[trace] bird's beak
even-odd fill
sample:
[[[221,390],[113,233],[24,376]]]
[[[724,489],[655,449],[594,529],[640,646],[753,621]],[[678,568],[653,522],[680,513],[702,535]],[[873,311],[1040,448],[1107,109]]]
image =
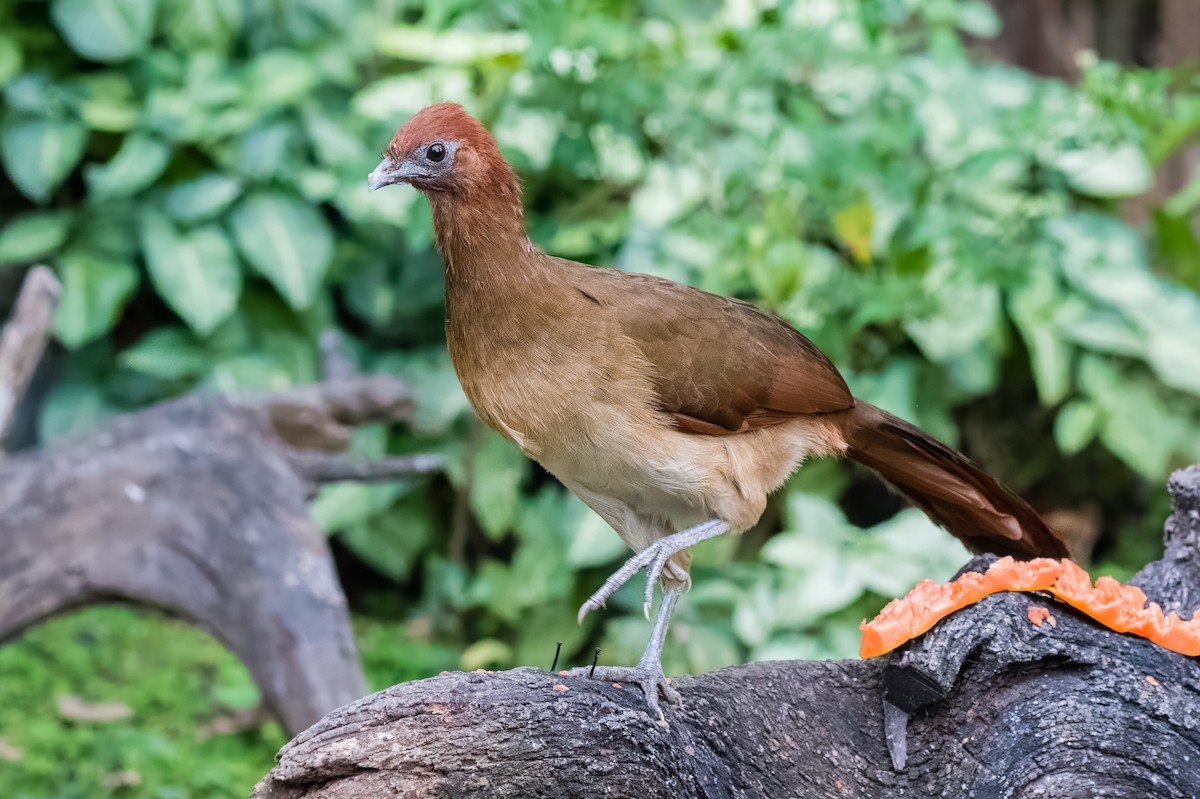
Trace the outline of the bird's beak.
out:
[[[386,157],[368,176],[368,189],[372,191],[398,183],[407,182],[414,176],[405,169],[405,162],[397,163]]]

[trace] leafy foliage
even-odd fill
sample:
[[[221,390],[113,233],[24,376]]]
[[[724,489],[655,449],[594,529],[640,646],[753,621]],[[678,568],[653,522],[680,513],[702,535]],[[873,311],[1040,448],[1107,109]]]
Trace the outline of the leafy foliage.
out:
[[[350,333],[362,368],[406,376],[419,394],[412,429],[367,431],[355,441],[363,453],[441,451],[451,460],[447,478],[385,486],[334,486],[313,507],[333,538],[355,609],[367,616],[408,620],[408,644],[364,622],[367,662],[387,665],[394,681],[444,668],[547,664],[557,640],[576,658],[599,642],[609,663],[635,659],[647,636],[635,584],[578,628],[574,609],[625,553],[601,521],[498,438],[475,428],[441,342],[441,277],[427,205],[409,190],[367,195],[364,177],[401,120],[432,100],[459,99],[488,123],[523,177],[533,239],[557,255],[684,280],[713,291],[756,299],[806,331],[847,374],[854,392],[961,446],[1045,508],[1070,508],[1100,493],[1116,570],[1127,570],[1156,547],[1158,515],[1131,506],[1143,480],[1157,494],[1169,469],[1200,457],[1200,247],[1192,221],[1200,202],[1200,176],[1153,211],[1145,231],[1122,220],[1122,201],[1146,191],[1157,166],[1200,128],[1196,78],[1089,62],[1077,88],[971,59],[959,34],[992,35],[998,23],[986,3],[945,0],[654,2],[370,3],[365,0],[58,0],[0,8],[1,182],[0,269],[48,259],[66,284],[58,337],[69,354],[39,423],[46,439],[83,429],[107,414],[191,390],[277,387],[314,378],[316,332],[334,325]],[[855,651],[857,621],[921,577],[949,577],[963,550],[912,511],[888,519],[889,503],[862,503],[859,475],[844,465],[818,463],[801,470],[758,531],[697,548],[694,590],[679,611],[667,669],[702,670],[751,658],[845,656]]]

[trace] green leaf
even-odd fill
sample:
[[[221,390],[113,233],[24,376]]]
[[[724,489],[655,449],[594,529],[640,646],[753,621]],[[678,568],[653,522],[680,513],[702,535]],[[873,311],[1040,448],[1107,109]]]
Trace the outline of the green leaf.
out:
[[[477,641],[465,649],[460,658],[460,666],[463,671],[472,671],[489,667],[502,668],[511,665],[513,661],[513,651],[510,645],[496,638],[489,638]]]
[[[9,35],[0,35],[0,87],[5,86],[22,71],[23,55],[20,46],[15,36]]]
[[[1063,294],[1053,273],[1047,269],[1037,269],[1030,275],[1030,283],[1012,296],[1011,310],[1014,321],[1025,342],[1030,354],[1032,371],[1042,405],[1054,406],[1065,397],[1070,385],[1071,348],[1065,341],[1054,316],[1063,301]]]
[[[260,180],[265,180],[279,173],[284,162],[289,142],[293,139],[294,126],[287,123],[276,123],[255,128],[242,136],[238,144],[237,168],[243,175]]]
[[[314,301],[332,256],[333,235],[325,217],[314,207],[295,197],[276,192],[258,192],[243,200],[233,211],[230,220],[239,249],[249,262],[274,285],[290,306],[298,310],[308,308]]]
[[[765,562],[793,569],[806,569],[813,563],[814,553],[826,552],[845,531],[848,524],[842,511],[830,500],[796,490],[792,490],[787,493],[785,506],[787,527],[785,531],[769,540],[762,550],[760,557]]]
[[[1200,240],[1189,216],[1174,216],[1159,208],[1154,213],[1154,222],[1158,247],[1157,258],[1159,262],[1168,266],[1177,279],[1193,291],[1200,292]],[[1200,187],[1200,169],[1194,184]]]
[[[91,60],[109,63],[123,61],[141,53],[148,43],[153,30],[156,0],[53,0],[51,7],[53,20],[76,53]]]
[[[116,72],[98,72],[79,75],[73,78],[66,84],[72,103],[82,121],[89,129],[110,132],[125,132],[135,127],[142,115],[141,98],[135,91],[132,83],[127,75]]]
[[[82,155],[86,134],[84,127],[77,122],[64,120],[58,121],[35,119],[7,125],[0,137],[0,153],[6,171],[19,191],[36,202],[45,203],[78,162]]]
[[[1163,204],[1162,212],[1172,217],[1183,218],[1192,213],[1200,204],[1200,165],[1194,170],[1188,183],[1180,190]]]
[[[235,310],[242,289],[242,276],[236,255],[223,230],[216,223],[184,233],[177,231],[166,216],[156,211],[146,211],[141,220],[141,238],[150,277],[158,292],[170,307],[194,330],[202,335],[208,335]]]
[[[1054,425],[1054,437],[1059,448],[1065,455],[1071,455],[1080,451],[1092,441],[1099,427],[1100,415],[1097,407],[1092,403],[1080,400],[1075,400],[1066,404],[1057,414]]]
[[[765,302],[776,303],[783,301],[792,295],[801,279],[810,249],[800,242],[789,239],[776,240],[770,242],[760,257],[752,255],[748,268],[748,273],[756,291]]]
[[[208,369],[210,356],[196,342],[190,333],[184,329],[172,327],[161,327],[148,332],[135,343],[121,352],[116,361],[119,367],[143,373],[162,380],[178,380],[200,376]]]
[[[572,573],[566,562],[564,548],[560,545],[547,547],[543,542],[523,541],[513,555],[507,589],[495,600],[521,608],[540,607],[551,601],[566,601],[572,586]]]
[[[311,111],[304,116],[305,131],[316,156],[322,164],[334,167],[350,165],[360,165],[364,159],[369,160],[363,140],[338,121],[315,111]]]
[[[1153,184],[1154,177],[1152,168],[1144,152],[1133,143],[1123,143],[1111,148],[1096,147],[1059,153],[1052,161],[1065,175],[1068,185],[1079,193],[1098,198],[1113,199],[1136,196],[1148,190]]]
[[[483,530],[492,539],[499,539],[512,528],[520,508],[520,488],[529,472],[529,462],[517,447],[496,433],[489,430],[484,433],[475,452],[471,470],[470,505]]]
[[[392,505],[394,501],[411,488],[409,484],[400,482],[374,485],[363,483],[345,482],[323,487],[310,507],[310,511],[317,524],[327,533],[337,533],[359,527],[350,537],[364,544],[369,543],[362,539],[370,534],[370,529],[360,527],[366,522]]]
[[[426,436],[435,436],[447,432],[455,421],[470,413],[470,405],[462,389],[447,352],[444,347],[388,354],[373,365],[373,370],[396,375],[405,381],[413,390],[416,409],[412,423],[414,430]]]
[[[1085,393],[1098,400],[1115,395],[1121,391],[1126,382],[1125,378],[1111,360],[1096,355],[1086,355],[1080,359],[1078,379],[1079,384]]]
[[[969,555],[962,544],[937,526],[921,511],[910,507],[853,539],[855,546],[850,562],[851,581],[858,581],[871,590],[885,596],[901,596],[925,578],[941,581],[949,580]]]
[[[107,333],[116,321],[140,281],[138,270],[130,263],[100,258],[82,253],[70,253],[59,259],[59,272],[63,287],[63,295],[56,319],[56,333],[66,348],[75,349]]]
[[[1105,406],[1106,415],[1101,430],[1101,437],[1106,447],[1145,477],[1159,479],[1166,477],[1170,455],[1183,440],[1184,429],[1170,413],[1156,393],[1148,386],[1128,380],[1121,392],[1110,397],[1093,399]]]
[[[529,34],[523,31],[501,32],[491,32],[460,30],[434,31],[424,27],[408,26],[396,26],[381,30],[376,37],[376,47],[380,53],[404,60],[448,64],[465,64],[476,60],[519,55],[530,47],[531,39]]]
[[[41,441],[47,442],[67,436],[81,434],[92,430],[105,418],[113,414],[115,410],[106,400],[99,386],[94,383],[77,381],[64,381],[55,385],[44,405],[38,419],[38,430]]]
[[[1089,354],[1080,360],[1079,384],[1092,403],[1097,406],[1100,414],[1100,437],[1105,446],[1122,460],[1142,475],[1155,478],[1164,477],[1171,453],[1186,440],[1186,430],[1180,420],[1173,415],[1151,383],[1129,372],[1123,372],[1103,358]]]
[[[1051,219],[1046,227],[1061,248],[1059,258],[1064,276],[1082,291],[1100,301],[1114,306],[1128,315],[1144,310],[1152,314],[1161,294],[1147,267],[1144,244],[1133,230],[1116,219],[1096,214],[1074,214],[1066,217]]]
[[[0,265],[29,263],[55,253],[66,241],[74,215],[69,211],[44,211],[29,213],[16,217],[0,230]]]
[[[255,353],[226,357],[215,363],[203,384],[221,393],[232,393],[249,390],[280,390],[294,385],[294,381],[286,368],[269,356]]]
[[[1062,400],[1069,388],[1070,376],[1071,351],[1050,325],[1033,324],[1022,327],[1022,332],[1030,352],[1032,369],[1039,397],[1043,405],[1051,406]]]
[[[927,275],[926,284],[937,299],[937,312],[925,318],[905,321],[904,328],[929,359],[939,364],[968,353],[986,339],[995,334],[1000,318],[999,293],[994,285],[975,285],[968,283],[947,282],[942,269]]]
[[[313,60],[302,52],[284,49],[276,49],[259,54],[249,64],[247,70],[247,81],[252,102],[259,108],[270,108],[293,104],[307,97],[316,84],[319,77]]]
[[[172,147],[157,137],[135,132],[126,137],[117,153],[105,165],[89,165],[84,168],[84,178],[93,199],[105,199],[129,197],[151,185],[162,173],[172,156]]]
[[[209,220],[219,215],[234,202],[242,191],[242,183],[234,178],[217,173],[207,173],[191,180],[174,185],[167,193],[166,210],[178,221],[192,223]]]
[[[811,553],[813,559],[803,571],[788,575],[776,598],[778,624],[791,627],[808,625],[827,614],[845,607],[861,595],[864,587],[860,581],[848,577],[851,562],[844,552],[838,552],[831,558],[817,550]]]
[[[61,98],[58,85],[52,83],[49,76],[43,72],[27,71],[14,78],[4,90],[3,97],[9,114],[18,112],[38,116],[45,115],[50,108],[56,111],[61,110]]]
[[[167,0],[164,5],[165,29],[173,44],[181,50],[194,51],[209,49],[224,50],[230,46],[241,29],[247,8],[243,0]]]
[[[564,528],[570,531],[566,554],[568,564],[575,569],[589,568],[613,562],[628,552],[628,547],[607,523],[573,494],[569,494],[569,505],[563,520]]]
[[[1173,330],[1155,330],[1151,336],[1147,348],[1147,360],[1161,380],[1168,385],[1195,395],[1200,395],[1200,324],[1192,326],[1190,330],[1184,328]]]
[[[687,654],[689,672],[698,673],[707,672],[743,663],[744,655],[740,652],[732,635],[719,628],[703,625],[691,626],[691,633],[683,643]]]
[[[1077,318],[1066,317],[1058,320],[1058,329],[1063,337],[1092,351],[1130,356],[1141,356],[1146,348],[1141,336],[1119,315],[1110,311],[1089,310],[1084,316]]]
[[[1002,24],[996,9],[987,3],[979,0],[971,0],[958,5],[958,26],[960,30],[973,36],[981,38],[993,38],[1000,33]]]
[[[493,132],[506,157],[517,161],[520,166],[528,165],[539,171],[547,168],[554,157],[555,144],[561,134],[562,126],[560,115],[544,110],[510,108],[494,123]]]

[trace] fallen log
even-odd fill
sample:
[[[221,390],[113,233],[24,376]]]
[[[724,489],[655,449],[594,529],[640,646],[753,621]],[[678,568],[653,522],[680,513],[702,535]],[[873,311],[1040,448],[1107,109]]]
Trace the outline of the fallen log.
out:
[[[393,687],[334,711],[281,749],[277,765],[255,788],[254,799],[360,799],[382,796],[506,799],[510,797],[682,799],[778,799],[782,797],[1001,799],[1124,797],[1194,797],[1200,794],[1200,664],[1141,639],[1112,633],[1048,597],[1000,593],[954,615],[929,633],[887,657],[864,661],[759,663],[675,680],[684,704],[666,707],[667,725],[652,724],[638,689],[526,669],[495,673],[450,674]],[[1192,467],[1171,477],[1175,511],[1167,523],[1167,553],[1134,580],[1151,598],[1187,617],[1200,601],[1200,470]],[[965,567],[977,571],[990,561],[983,557]]]

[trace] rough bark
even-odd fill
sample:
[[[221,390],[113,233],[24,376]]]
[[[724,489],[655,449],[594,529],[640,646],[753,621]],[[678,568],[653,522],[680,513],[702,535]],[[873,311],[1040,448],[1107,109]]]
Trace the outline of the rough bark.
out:
[[[0,458],[4,457],[3,451],[19,405],[47,345],[61,293],[61,286],[51,270],[43,266],[35,266],[25,277],[8,321],[0,332]]]
[[[125,601],[150,605],[199,625],[227,645],[245,664],[261,690],[266,705],[293,734],[365,692],[344,597],[324,537],[309,517],[305,500],[320,482],[342,479],[380,479],[430,468],[428,459],[396,459],[367,466],[340,455],[306,449],[335,450],[349,439],[348,425],[408,418],[412,406],[406,386],[388,377],[346,377],[282,394],[239,400],[197,394],[118,419],[97,433],[6,461],[0,472],[0,644],[55,614],[96,602]]]
[[[870,661],[761,663],[676,680],[685,703],[667,709],[668,727],[651,724],[638,689],[549,674],[532,668],[496,673],[451,674],[394,687],[336,711],[283,747],[276,767],[256,787],[254,799],[357,799],[376,796],[445,797],[666,798],[890,797],[1062,798],[1200,795],[1200,670],[1195,661],[1135,637],[1113,634],[1048,598],[1006,593],[962,611],[901,651]],[[1200,472],[1193,468],[1172,477],[1176,509],[1167,526],[1167,554],[1138,574],[1137,584],[1166,606],[1200,607]],[[1026,615],[1030,606],[1046,606],[1056,621],[1035,627]]]

